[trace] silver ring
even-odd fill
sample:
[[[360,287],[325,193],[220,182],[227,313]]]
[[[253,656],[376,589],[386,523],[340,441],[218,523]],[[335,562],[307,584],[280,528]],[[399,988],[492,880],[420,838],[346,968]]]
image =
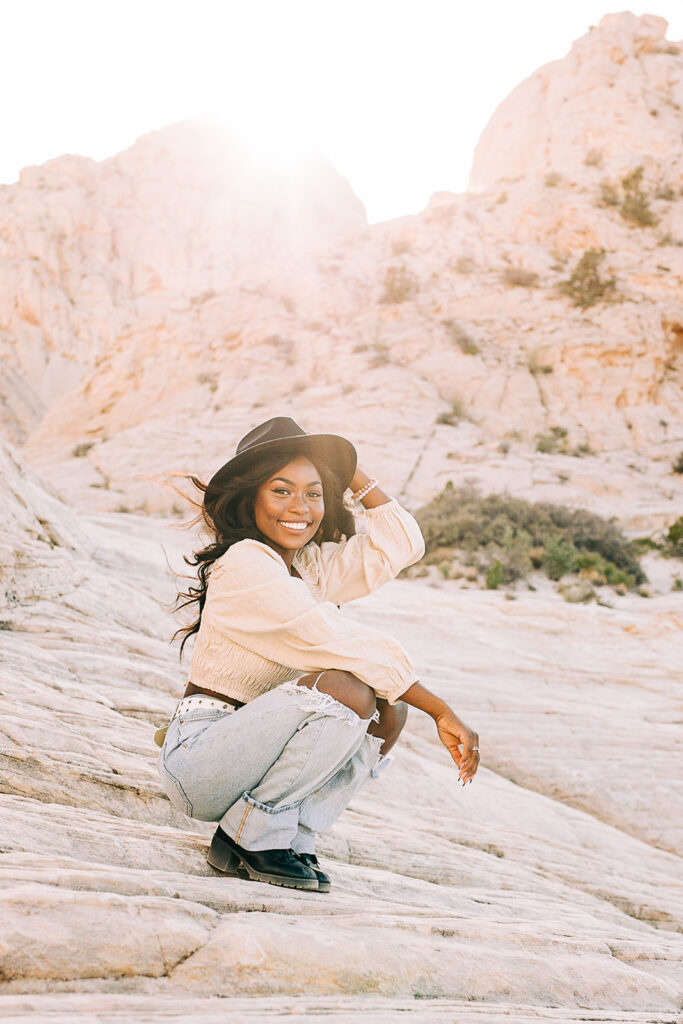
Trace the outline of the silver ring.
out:
[[[475,751],[479,752],[479,748],[478,746],[475,746],[471,749],[474,751]]]

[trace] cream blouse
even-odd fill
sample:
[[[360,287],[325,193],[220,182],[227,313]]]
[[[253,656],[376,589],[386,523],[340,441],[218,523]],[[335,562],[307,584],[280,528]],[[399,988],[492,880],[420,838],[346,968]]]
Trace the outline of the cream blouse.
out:
[[[414,517],[393,497],[389,502],[363,512],[367,531],[340,542],[308,543],[296,552],[292,564],[302,578],[292,577],[282,557],[268,545],[250,538],[235,543],[212,566],[202,618],[191,658],[190,677],[193,684],[246,702],[282,683],[305,673],[335,668],[351,671],[392,704],[418,679],[403,647],[390,635],[346,618],[337,605],[365,596],[395,577],[401,569],[418,561],[425,552],[424,538]]]

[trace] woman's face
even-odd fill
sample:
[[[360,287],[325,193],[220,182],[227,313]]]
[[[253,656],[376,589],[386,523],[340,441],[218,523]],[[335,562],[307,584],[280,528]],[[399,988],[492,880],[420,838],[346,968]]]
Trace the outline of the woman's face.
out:
[[[296,551],[313,538],[319,527],[325,511],[322,482],[316,466],[304,455],[295,458],[273,474],[271,478],[259,487],[255,500],[254,509],[255,522],[259,530],[272,541],[274,547],[282,552]]]

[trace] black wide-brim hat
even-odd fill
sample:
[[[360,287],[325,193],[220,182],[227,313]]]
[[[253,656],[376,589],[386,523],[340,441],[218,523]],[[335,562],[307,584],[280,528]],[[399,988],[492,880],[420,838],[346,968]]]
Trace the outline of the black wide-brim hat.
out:
[[[355,447],[345,438],[332,434],[308,434],[290,417],[274,417],[258,425],[245,435],[238,443],[235,456],[221,467],[210,480],[209,487],[220,487],[232,476],[247,467],[261,454],[275,451],[280,447],[287,452],[291,451],[319,458],[339,479],[343,490],[347,489],[355,473],[357,464],[357,453]]]

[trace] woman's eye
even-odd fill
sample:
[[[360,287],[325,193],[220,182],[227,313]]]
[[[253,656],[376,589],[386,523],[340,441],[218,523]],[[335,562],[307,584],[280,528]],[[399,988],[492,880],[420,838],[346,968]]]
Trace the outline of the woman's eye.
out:
[[[287,494],[291,493],[287,488],[277,488],[274,493]],[[315,498],[322,498],[322,493],[315,491],[311,492],[308,492],[309,496]]]

